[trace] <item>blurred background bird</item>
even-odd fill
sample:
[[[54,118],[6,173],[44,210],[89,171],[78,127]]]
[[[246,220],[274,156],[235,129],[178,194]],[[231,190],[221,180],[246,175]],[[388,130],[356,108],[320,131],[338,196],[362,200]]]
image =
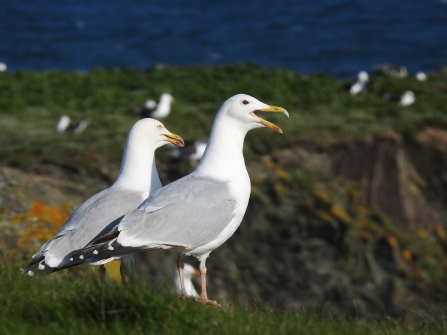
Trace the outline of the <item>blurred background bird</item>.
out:
[[[185,146],[181,148],[170,145],[171,149],[168,155],[173,162],[181,160],[189,160],[192,166],[195,166],[202,157],[205,151],[208,143],[200,140],[185,140]]]
[[[133,112],[143,118],[150,118],[161,119],[165,118],[170,114],[171,110],[171,104],[175,101],[173,97],[170,93],[163,93],[160,97],[158,105],[154,100],[150,99],[145,102],[144,106],[137,106],[133,108]]]
[[[369,79],[369,74],[365,71],[360,71],[358,74],[358,78],[356,82],[351,85],[349,89],[349,93],[352,95],[356,95],[367,92],[367,88]]]
[[[199,295],[194,286],[193,282],[193,278],[200,277],[200,272],[191,265],[185,262],[183,270],[185,290],[190,297],[198,298]],[[176,294],[181,295],[182,293],[179,275],[177,267],[173,272],[174,285]]]
[[[72,122],[69,116],[65,115],[61,116],[58,122],[56,129],[58,133],[62,133],[68,131],[70,131],[76,134],[79,134],[83,132],[87,127],[89,123],[90,122],[86,119],[80,120],[81,121]]]

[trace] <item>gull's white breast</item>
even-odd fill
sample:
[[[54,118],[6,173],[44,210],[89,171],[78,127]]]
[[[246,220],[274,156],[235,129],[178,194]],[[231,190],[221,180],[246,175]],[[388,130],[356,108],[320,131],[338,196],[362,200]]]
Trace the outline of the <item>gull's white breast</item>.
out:
[[[235,201],[236,203],[232,219],[224,229],[215,239],[203,245],[197,247],[191,250],[185,251],[185,253],[196,257],[200,260],[207,257],[212,251],[220,246],[232,236],[241,223],[247,208],[249,199],[251,186],[249,176],[244,166],[244,171],[239,174],[239,176],[230,182],[229,186],[232,197],[229,201]]]

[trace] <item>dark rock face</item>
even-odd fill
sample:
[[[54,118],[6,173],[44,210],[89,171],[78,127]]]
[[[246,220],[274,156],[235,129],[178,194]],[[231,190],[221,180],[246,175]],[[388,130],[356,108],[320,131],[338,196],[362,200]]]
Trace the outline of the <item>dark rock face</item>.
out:
[[[434,230],[437,225],[447,226],[447,160],[445,153],[447,146],[447,131],[428,129],[419,135],[418,140],[407,139],[396,133],[385,136],[369,136],[363,139],[349,143],[337,143],[321,148],[307,144],[286,149],[277,153],[275,157],[282,166],[297,166],[290,156],[297,155],[305,156],[307,161],[301,161],[300,166],[307,169],[316,170],[326,174],[344,177],[355,182],[360,192],[360,200],[362,204],[381,211],[396,223],[405,228],[419,228],[430,231]]]
[[[361,205],[360,195],[354,184],[343,180],[336,180],[309,191],[303,190],[302,185],[287,179],[280,166],[273,164],[265,179],[254,184],[262,189],[253,193],[247,214],[241,227],[227,243],[213,253],[211,262],[217,269],[209,274],[227,280],[227,285],[221,285],[216,293],[223,296],[223,292],[232,300],[246,301],[254,300],[265,301],[284,308],[303,308],[307,310],[324,307],[334,313],[341,311],[354,316],[363,316],[367,314],[401,316],[407,307],[420,308],[433,299],[431,290],[436,286],[444,287],[440,282],[436,283],[427,278],[428,274],[417,265],[416,257],[426,258],[426,250],[431,248],[429,240],[421,238],[415,246],[406,232],[395,226],[379,213]],[[439,246],[436,252],[440,255]]]
[[[373,315],[398,317],[422,309],[441,313],[447,297],[447,267],[444,261],[447,252],[446,213],[446,160],[443,149],[430,142],[432,137],[445,134],[429,132],[416,140],[408,140],[397,134],[365,138],[351,143],[335,143],[322,148],[308,143],[300,143],[277,151],[271,156],[265,156],[246,162],[252,182],[251,198],[245,218],[233,237],[212,253],[207,264],[210,296],[219,300],[239,303],[266,302],[279,308],[312,310],[324,309],[353,316]],[[1,246],[20,255],[31,253],[52,236],[74,208],[90,196],[108,186],[101,178],[72,175],[55,167],[46,175],[31,175],[9,168],[0,169],[0,221],[5,233],[1,238]],[[170,286],[176,255],[165,250],[138,255],[135,272],[143,274],[152,282],[160,281]],[[171,165],[162,158],[156,165],[165,184],[193,170],[189,164]],[[197,265],[196,260],[185,257],[185,261]],[[438,139],[434,143],[444,143]]]

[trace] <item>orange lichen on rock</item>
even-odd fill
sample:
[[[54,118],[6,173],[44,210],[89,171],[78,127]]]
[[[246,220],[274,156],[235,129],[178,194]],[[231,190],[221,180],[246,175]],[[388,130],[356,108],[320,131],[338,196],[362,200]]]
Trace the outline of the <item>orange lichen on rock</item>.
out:
[[[325,214],[324,212],[319,214],[320,219],[321,219],[326,222],[330,222],[334,219],[333,218],[330,214],[326,213]]]
[[[405,248],[402,252],[402,257],[405,261],[409,262],[413,260],[413,255],[410,250],[406,249]]]
[[[391,247],[397,247],[398,245],[398,239],[397,241],[396,237],[389,235],[386,239],[388,243]]]
[[[20,214],[15,214],[12,218],[11,222],[22,225],[22,229],[17,239],[16,244],[18,249],[22,250],[36,247],[47,241],[54,236],[54,235],[65,222],[69,218],[70,214],[66,209],[47,205],[40,201],[37,200],[32,202],[31,208],[26,213]]]

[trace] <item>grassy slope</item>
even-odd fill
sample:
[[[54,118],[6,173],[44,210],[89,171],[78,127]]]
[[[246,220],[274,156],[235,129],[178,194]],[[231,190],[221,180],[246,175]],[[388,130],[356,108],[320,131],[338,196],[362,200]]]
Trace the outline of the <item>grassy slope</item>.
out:
[[[246,308],[225,306],[221,309],[209,308],[191,301],[180,301],[163,287],[156,288],[158,293],[146,283],[137,281],[135,285],[123,286],[111,283],[101,284],[94,277],[78,278],[66,272],[48,277],[28,277],[20,274],[17,268],[0,265],[0,334],[105,334],[182,334],[323,334],[327,335],[358,334],[444,334],[447,329],[447,324],[442,320],[435,320],[425,317],[423,322],[401,322],[386,320],[378,323],[364,320],[347,320],[335,319],[329,315],[311,316],[304,313],[273,311],[267,307],[250,313]]]
[[[252,65],[234,65],[236,66],[186,68],[158,67],[146,72],[135,69],[119,70],[98,69],[88,73],[67,72],[63,71],[41,73],[25,72],[0,75],[0,164],[14,164],[26,169],[36,168],[42,160],[94,169],[99,161],[119,162],[126,133],[137,118],[129,112],[131,106],[143,104],[147,98],[158,98],[159,94],[165,91],[171,92],[176,99],[171,116],[163,121],[167,128],[185,138],[207,138],[216,111],[223,101],[237,93],[248,93],[267,103],[282,106],[290,111],[291,119],[268,117],[284,129],[285,136],[266,136],[264,131],[250,132],[246,146],[247,152],[256,139],[263,141],[267,148],[278,145],[283,145],[297,137],[318,141],[327,141],[335,137],[348,139],[370,132],[376,133],[396,129],[412,134],[422,127],[430,125],[447,128],[447,81],[445,76],[432,75],[427,82],[420,82],[414,79],[373,78],[371,86],[371,93],[360,97],[350,97],[343,88],[346,83],[327,76],[305,76],[289,70],[274,68],[262,68]],[[55,132],[55,126],[61,114],[66,114],[74,119],[89,118],[91,123],[82,137],[71,134],[60,135]],[[404,108],[381,98],[383,90],[398,94],[411,88],[416,94],[417,102],[412,106]]]

